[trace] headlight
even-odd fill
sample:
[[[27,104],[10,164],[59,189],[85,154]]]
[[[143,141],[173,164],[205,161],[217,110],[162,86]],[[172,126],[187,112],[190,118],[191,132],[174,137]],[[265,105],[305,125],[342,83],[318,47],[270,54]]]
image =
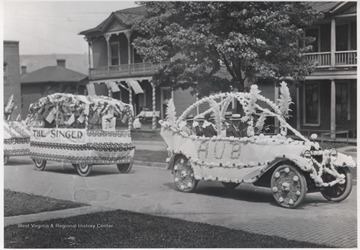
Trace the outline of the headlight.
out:
[[[336,149],[334,148],[330,150],[330,157],[332,161],[335,161],[337,159],[338,153]]]
[[[303,153],[303,157],[307,159],[311,159],[311,155],[312,156],[310,151],[308,150],[307,150]]]

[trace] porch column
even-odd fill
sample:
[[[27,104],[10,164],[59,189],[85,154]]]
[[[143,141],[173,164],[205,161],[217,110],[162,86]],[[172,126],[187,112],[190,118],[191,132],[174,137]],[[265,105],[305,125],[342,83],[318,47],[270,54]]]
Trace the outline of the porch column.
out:
[[[331,65],[330,65],[333,69],[335,66],[335,59],[336,43],[336,23],[335,19],[332,19],[331,22]]]
[[[156,87],[154,83],[153,82],[149,82],[151,83],[152,91],[152,108],[153,112],[152,123],[152,129],[156,129],[156,112],[155,114],[156,110],[156,90],[155,86]]]
[[[129,104],[132,105],[132,89],[130,85],[131,84],[128,84],[129,98]],[[129,126],[129,130],[131,130],[132,126],[132,119],[133,118],[129,117],[129,121],[128,126]],[[134,113],[135,115],[135,111],[134,109]]]
[[[131,50],[131,39],[130,41],[131,36],[131,32],[129,31],[125,33],[126,37],[127,37],[128,45],[128,64],[130,65],[132,62],[131,53],[132,55]]]
[[[279,98],[279,88],[277,83],[275,83],[274,86],[274,100],[276,104],[277,102],[277,101]],[[274,123],[275,129],[276,132],[280,131],[279,124],[279,122],[277,118],[275,117]]]
[[[300,86],[297,86],[296,91],[296,118],[297,116],[296,121],[296,127],[298,131],[299,131],[301,127],[300,124],[301,124],[300,121],[301,118],[300,113]]]
[[[330,125],[331,135],[331,139],[335,139],[336,135],[332,133],[335,132],[336,128],[336,91],[335,80],[331,80],[331,102],[330,119]]]
[[[92,55],[92,41],[89,40],[88,43],[88,55],[89,71],[89,76],[91,79],[91,69],[93,68]]]
[[[111,51],[109,42],[110,38],[111,35],[104,35],[105,39],[106,39],[107,47],[107,56],[108,66],[111,66]]]

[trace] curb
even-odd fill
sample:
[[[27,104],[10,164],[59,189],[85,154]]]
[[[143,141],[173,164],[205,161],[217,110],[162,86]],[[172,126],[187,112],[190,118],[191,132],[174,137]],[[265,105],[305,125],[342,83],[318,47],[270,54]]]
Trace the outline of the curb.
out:
[[[157,162],[151,162],[137,161],[135,160],[133,164],[136,165],[144,166],[153,167],[164,169],[168,168],[167,167],[167,163]]]
[[[4,217],[4,227],[12,225],[27,223],[31,223],[36,222],[49,220],[53,219],[66,218],[81,215],[99,212],[102,212],[111,211],[115,209],[101,206],[84,206],[82,207],[62,210],[50,211],[33,214],[13,216],[8,217]]]

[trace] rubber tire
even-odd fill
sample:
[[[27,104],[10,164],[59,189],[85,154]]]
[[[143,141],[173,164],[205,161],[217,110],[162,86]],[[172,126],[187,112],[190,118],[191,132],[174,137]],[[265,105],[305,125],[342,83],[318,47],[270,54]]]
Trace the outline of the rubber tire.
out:
[[[42,171],[45,169],[47,162],[46,160],[36,159],[37,158],[33,159],[35,167],[35,170]]]
[[[287,208],[295,208],[300,205],[305,198],[307,191],[307,183],[305,178],[303,174],[299,169],[292,165],[290,165],[285,164],[277,167],[273,173],[271,179],[271,188],[273,196],[276,202],[281,206]],[[298,183],[296,186],[300,185],[301,186],[297,189],[300,191],[300,194],[293,204],[287,203],[286,201],[287,196],[282,203],[280,200],[280,198],[278,198],[278,194],[290,194],[290,192],[283,191],[279,191],[275,192],[274,187],[281,189],[279,183],[280,183],[282,187],[285,182]],[[297,182],[293,181],[292,178],[284,179],[285,178],[290,175],[285,173],[282,175],[286,168],[289,168],[290,171],[289,174],[292,173],[295,177],[295,174],[299,178]],[[276,178],[276,173],[280,173],[280,177]]]
[[[133,164],[131,163],[124,163],[126,164],[122,163],[124,164],[117,164],[117,167],[120,173],[129,173],[131,171],[132,167]]]
[[[83,177],[89,176],[89,175],[91,171],[92,165],[84,163],[79,163],[81,164],[73,164],[74,167],[74,165],[76,166],[76,170],[79,175]]]
[[[239,186],[241,184],[239,183],[234,183],[226,182],[222,182],[222,183],[225,188],[225,189],[229,190],[233,190]]]
[[[176,178],[182,178],[181,175],[181,171],[177,170],[174,169],[173,174],[174,172],[174,182],[177,190],[182,192],[189,193],[194,191],[198,183],[198,180],[195,179],[192,167],[187,165],[188,159],[184,156],[182,156],[178,158],[174,164],[174,168],[178,165],[183,165],[181,166],[185,167],[186,173],[186,177],[190,182],[187,183],[191,183],[191,187],[186,186],[186,189],[184,185],[183,185],[178,181],[176,181]],[[182,185],[185,188],[181,188]],[[182,162],[183,160],[183,164]]]
[[[323,197],[329,201],[338,202],[340,202],[344,200],[350,195],[352,188],[352,176],[348,167],[339,167],[341,168],[337,168],[337,170],[340,174],[344,174],[346,179],[344,180],[346,180],[345,184],[337,184],[332,187],[327,187],[323,190],[321,190],[321,195],[322,193]],[[334,195],[334,192],[338,191],[339,189],[342,193]],[[342,190],[343,186],[344,187],[346,188]]]
[[[7,164],[9,160],[9,156],[4,155],[4,165],[6,165]]]

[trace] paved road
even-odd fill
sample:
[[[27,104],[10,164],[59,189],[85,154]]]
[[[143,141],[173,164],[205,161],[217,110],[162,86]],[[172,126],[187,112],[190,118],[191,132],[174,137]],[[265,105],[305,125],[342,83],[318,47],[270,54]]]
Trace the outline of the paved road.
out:
[[[54,162],[48,163],[46,170],[41,172],[33,170],[33,166],[28,157],[10,158],[10,164],[5,167],[5,176],[4,187],[12,190],[63,199],[90,203],[94,206],[100,206],[112,209],[120,209],[207,223],[257,233],[280,236],[285,238],[323,244],[338,247],[357,247],[357,225],[356,196],[357,192],[355,186],[349,198],[340,203],[332,203],[327,201],[318,193],[308,194],[303,205],[296,209],[285,209],[276,205],[268,189],[258,188],[251,185],[241,185],[233,191],[226,191],[221,184],[213,182],[200,182],[196,193],[182,193],[174,190],[171,173],[167,170],[153,167],[135,166],[129,174],[120,174],[115,166],[94,166],[92,175],[86,178],[78,176],[70,165]]]

